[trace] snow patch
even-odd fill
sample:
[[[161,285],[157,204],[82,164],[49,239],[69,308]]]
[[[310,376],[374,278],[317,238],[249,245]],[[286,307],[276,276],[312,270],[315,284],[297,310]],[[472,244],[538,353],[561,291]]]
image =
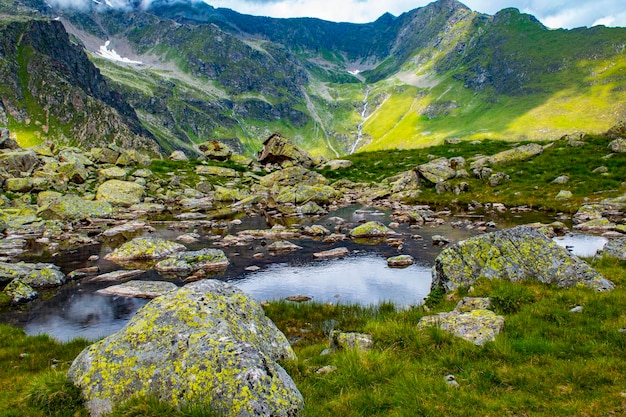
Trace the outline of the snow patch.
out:
[[[120,56],[114,49],[109,49],[110,44],[110,40],[107,40],[104,45],[100,46],[97,54],[104,58],[114,61],[126,63],[131,64],[142,64],[142,61],[135,61],[125,57]]]

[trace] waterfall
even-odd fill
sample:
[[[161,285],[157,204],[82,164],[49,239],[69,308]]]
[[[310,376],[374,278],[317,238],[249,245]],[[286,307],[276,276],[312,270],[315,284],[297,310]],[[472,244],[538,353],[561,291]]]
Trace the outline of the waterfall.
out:
[[[368,103],[368,98],[370,89],[368,85],[365,90],[361,115],[362,120],[357,127],[357,138],[352,147],[349,154],[353,154],[358,146],[362,139],[362,134],[363,126],[365,122],[366,118]]]

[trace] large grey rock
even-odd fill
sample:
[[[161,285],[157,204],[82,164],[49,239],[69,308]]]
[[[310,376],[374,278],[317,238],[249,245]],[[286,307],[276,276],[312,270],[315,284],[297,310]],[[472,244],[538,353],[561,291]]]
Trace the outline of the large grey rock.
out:
[[[233,150],[227,145],[221,142],[215,141],[210,141],[202,143],[198,146],[201,152],[208,158],[212,160],[224,161],[229,159],[233,153]]]
[[[238,417],[267,416],[285,417],[297,416],[303,405],[303,398],[290,377],[276,361],[282,359],[294,359],[295,355],[285,337],[265,315],[260,304],[235,287],[217,280],[202,280],[152,300],[137,313],[122,330],[90,346],[78,355],[68,373],[69,378],[81,389],[92,416],[100,416],[110,411],[113,405],[137,393],[153,396],[178,406],[189,404],[204,404],[219,414]]]
[[[554,283],[561,287],[571,287],[579,283],[600,291],[614,289],[614,284],[608,280],[586,263],[573,255],[537,230],[523,226],[503,230],[474,237],[458,243],[442,251],[436,259],[432,271],[433,279],[432,288],[441,287],[450,292],[460,286],[469,286],[481,277],[514,281],[533,279],[546,283]]]
[[[435,184],[446,181],[455,177],[456,175],[456,170],[451,167],[450,161],[446,158],[438,158],[427,163],[420,165],[416,168],[418,173],[427,180],[432,183]]]
[[[145,187],[139,184],[132,182],[116,180],[108,180],[98,187],[96,195],[96,199],[102,201],[106,201],[113,205],[125,206],[127,207],[141,202],[145,194]]]
[[[98,294],[147,299],[152,299],[169,292],[177,290],[178,288],[175,283],[164,281],[129,281],[124,283],[107,287],[96,291]]]
[[[602,253],[608,256],[614,257],[622,260],[626,260],[626,237],[624,238],[619,238],[610,240],[604,247]]]
[[[0,283],[12,281],[18,279],[25,284],[35,288],[42,288],[59,286],[66,282],[66,276],[61,272],[59,267],[49,263],[28,263],[24,262],[12,263],[0,262]]]
[[[609,147],[613,152],[618,153],[622,153],[626,152],[626,139],[621,137],[612,141],[609,145]]]
[[[522,145],[512,149],[500,152],[489,157],[487,162],[493,165],[507,163],[515,161],[526,160],[530,159],[542,153],[543,151],[543,146],[535,143],[529,143],[531,144]]]
[[[8,284],[3,290],[3,293],[11,298],[12,303],[18,304],[30,301],[38,297],[38,293],[34,289],[28,285],[24,283],[19,279],[15,279]]]
[[[431,326],[435,326],[458,337],[462,338],[480,346],[489,341],[494,341],[497,335],[503,327],[505,320],[503,316],[496,315],[493,311],[488,310],[490,303],[489,299],[466,297],[458,303],[455,309],[451,312],[443,312],[436,315],[428,316],[423,317],[418,324],[418,328],[423,328]]]
[[[320,174],[302,167],[295,166],[275,171],[265,176],[260,178],[260,184],[265,187],[273,187],[274,185],[283,186],[310,185],[315,186],[328,185],[328,180]]]
[[[113,210],[112,206],[106,201],[93,201],[87,200],[75,195],[60,195],[54,196],[52,195],[48,198],[41,198],[42,203],[37,213],[41,217],[45,219],[74,220],[79,220],[94,217],[106,217],[112,214]]]
[[[0,167],[13,176],[18,178],[23,173],[31,173],[38,166],[39,162],[36,154],[33,150],[18,149],[14,150],[6,150],[0,153]]]
[[[258,156],[257,160],[262,164],[278,164],[284,167],[295,165],[306,167],[310,167],[314,165],[313,159],[310,154],[293,143],[278,133],[275,133],[263,142],[264,147]]]

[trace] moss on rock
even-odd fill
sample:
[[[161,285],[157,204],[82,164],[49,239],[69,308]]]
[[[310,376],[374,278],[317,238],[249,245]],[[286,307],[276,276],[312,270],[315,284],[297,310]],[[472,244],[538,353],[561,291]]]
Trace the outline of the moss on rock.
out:
[[[155,299],[139,310],[122,330],[88,347],[76,358],[67,375],[81,390],[92,415],[99,416],[111,410],[112,405],[135,395],[154,396],[175,406],[190,405],[206,405],[219,414],[234,416],[297,416],[303,405],[302,396],[289,376],[276,360],[296,357],[285,337],[265,315],[260,304],[235,287],[216,280],[201,280]]]

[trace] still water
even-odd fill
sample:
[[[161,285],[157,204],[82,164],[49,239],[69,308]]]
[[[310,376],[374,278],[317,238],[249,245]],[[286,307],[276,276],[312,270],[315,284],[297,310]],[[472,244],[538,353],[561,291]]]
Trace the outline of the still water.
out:
[[[431,244],[433,235],[443,235],[455,243],[476,234],[472,230],[451,227],[451,222],[442,225],[411,229],[405,224],[395,229],[405,237],[402,251],[384,243],[370,244],[345,241],[330,245],[310,238],[291,239],[303,249],[291,254],[273,256],[267,253],[264,242],[256,241],[247,246],[223,248],[231,263],[225,272],[213,277],[234,284],[261,301],[281,299],[292,295],[307,295],[315,302],[332,303],[356,303],[367,305],[390,301],[401,307],[420,304],[430,291],[431,269],[435,258],[442,249]],[[28,334],[46,333],[59,340],[68,340],[79,337],[94,340],[119,330],[148,300],[95,294],[97,290],[112,284],[73,281],[58,289],[42,292],[39,299],[19,309],[0,315],[0,321],[23,327]],[[607,243],[603,237],[574,234],[556,238],[556,242],[579,256],[592,256]],[[386,224],[390,221],[389,213],[376,210],[361,210],[347,207],[314,222],[331,228],[330,216],[339,216],[348,222],[379,220]],[[59,263],[65,273],[83,266],[90,255],[98,254],[101,258],[113,248],[107,243],[63,255]],[[312,253],[340,246],[346,247],[350,252],[344,259],[316,260]],[[404,269],[388,268],[386,259],[401,253],[414,256],[416,263]],[[240,230],[266,227],[260,218],[251,218],[220,233],[235,234]],[[162,276],[148,268],[143,274],[132,279],[147,280],[169,280],[180,286],[183,281]],[[192,250],[213,245],[216,236],[210,232],[197,243],[187,247]],[[122,268],[118,265],[102,260],[98,264],[101,274]],[[177,234],[164,228],[157,230],[156,235],[173,240]],[[248,272],[245,268],[252,265],[260,268],[255,272]],[[253,254],[264,251],[266,256],[254,259]],[[526,219],[518,219],[521,224]]]

